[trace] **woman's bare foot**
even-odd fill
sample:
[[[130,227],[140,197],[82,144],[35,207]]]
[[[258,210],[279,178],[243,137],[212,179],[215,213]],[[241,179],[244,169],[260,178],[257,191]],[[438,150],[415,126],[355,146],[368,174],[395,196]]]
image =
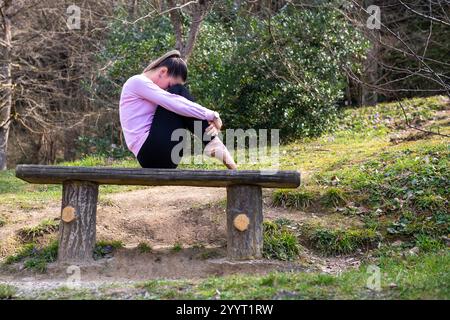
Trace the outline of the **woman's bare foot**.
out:
[[[233,169],[231,170],[237,169],[237,166],[233,158],[226,147],[223,143],[219,138],[220,137],[214,137],[205,147],[204,152],[207,156],[216,158],[220,160],[228,169]]]

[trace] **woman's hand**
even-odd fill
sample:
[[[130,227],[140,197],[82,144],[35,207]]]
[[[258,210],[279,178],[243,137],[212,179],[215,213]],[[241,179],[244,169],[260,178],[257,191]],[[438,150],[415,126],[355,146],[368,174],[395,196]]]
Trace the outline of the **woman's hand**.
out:
[[[216,113],[216,117],[213,121],[209,121],[207,122],[211,125],[209,126],[208,126],[205,132],[209,135],[216,135],[219,133],[223,123],[222,122],[218,113]]]
[[[210,124],[205,130],[206,134],[211,135],[217,135],[220,131],[216,125],[215,122],[211,121],[207,122]]]

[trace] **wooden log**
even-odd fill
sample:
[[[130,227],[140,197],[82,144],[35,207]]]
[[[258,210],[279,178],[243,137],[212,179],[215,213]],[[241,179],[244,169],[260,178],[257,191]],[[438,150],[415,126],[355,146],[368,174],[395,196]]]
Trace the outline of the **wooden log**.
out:
[[[249,225],[250,221],[248,217],[245,213],[241,213],[243,214],[239,214],[234,218],[233,223],[234,227],[240,231],[244,231],[247,230]]]
[[[61,216],[61,218],[64,222],[69,223],[76,219],[75,208],[71,206],[66,206],[68,207],[63,208]]]
[[[227,186],[227,250],[229,258],[235,260],[241,260],[262,258],[263,233],[262,192],[261,186],[243,185]]]
[[[54,184],[60,184],[67,180],[91,181],[100,184],[133,185],[174,185],[208,187],[225,187],[231,185],[254,185],[269,188],[297,188],[300,184],[300,173],[296,171],[283,170],[279,171],[249,170],[192,170],[170,169],[134,168],[94,167],[79,167],[59,166],[37,165],[22,165],[16,166],[16,177],[31,183]]]
[[[81,263],[93,261],[93,254],[96,238],[96,212],[98,196],[98,184],[93,182],[68,180],[63,183],[63,188],[59,242],[58,257],[58,262],[63,263]]]

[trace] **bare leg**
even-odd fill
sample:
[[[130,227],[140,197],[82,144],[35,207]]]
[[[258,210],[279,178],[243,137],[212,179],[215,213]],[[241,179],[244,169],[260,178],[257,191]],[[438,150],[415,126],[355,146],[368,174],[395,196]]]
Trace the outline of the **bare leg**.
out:
[[[210,141],[205,141],[203,138],[204,133],[209,124],[207,120],[200,120],[195,118],[187,117],[181,117],[185,122],[185,127],[194,134],[196,134],[203,144],[204,148],[204,154],[210,157],[215,158],[219,160],[229,169],[237,169],[236,163],[226,147],[222,142],[218,136],[213,136]],[[189,91],[185,86],[180,84],[170,87],[169,90],[171,92],[183,96],[191,101],[195,101],[195,98],[191,95]],[[194,125],[196,121],[201,121],[202,128],[201,132],[197,132]]]

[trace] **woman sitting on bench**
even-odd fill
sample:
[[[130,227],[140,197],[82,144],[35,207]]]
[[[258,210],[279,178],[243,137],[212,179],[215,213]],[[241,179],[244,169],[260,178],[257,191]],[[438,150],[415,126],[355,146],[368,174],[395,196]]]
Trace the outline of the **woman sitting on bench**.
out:
[[[186,129],[198,136],[202,142],[204,148],[203,152],[208,156],[217,158],[230,169],[236,169],[237,167],[231,155],[218,136],[222,123],[219,114],[196,103],[185,86],[187,75],[187,66],[177,50],[172,50],[152,62],[141,74],[133,76],[126,81],[122,89],[120,100],[120,121],[127,146],[136,157],[142,168],[176,168],[183,155],[183,150],[176,156],[171,155],[173,148],[181,142],[172,140],[172,132],[177,129]],[[194,130],[195,122],[201,122],[201,130]],[[205,133],[212,138],[205,137]]]

